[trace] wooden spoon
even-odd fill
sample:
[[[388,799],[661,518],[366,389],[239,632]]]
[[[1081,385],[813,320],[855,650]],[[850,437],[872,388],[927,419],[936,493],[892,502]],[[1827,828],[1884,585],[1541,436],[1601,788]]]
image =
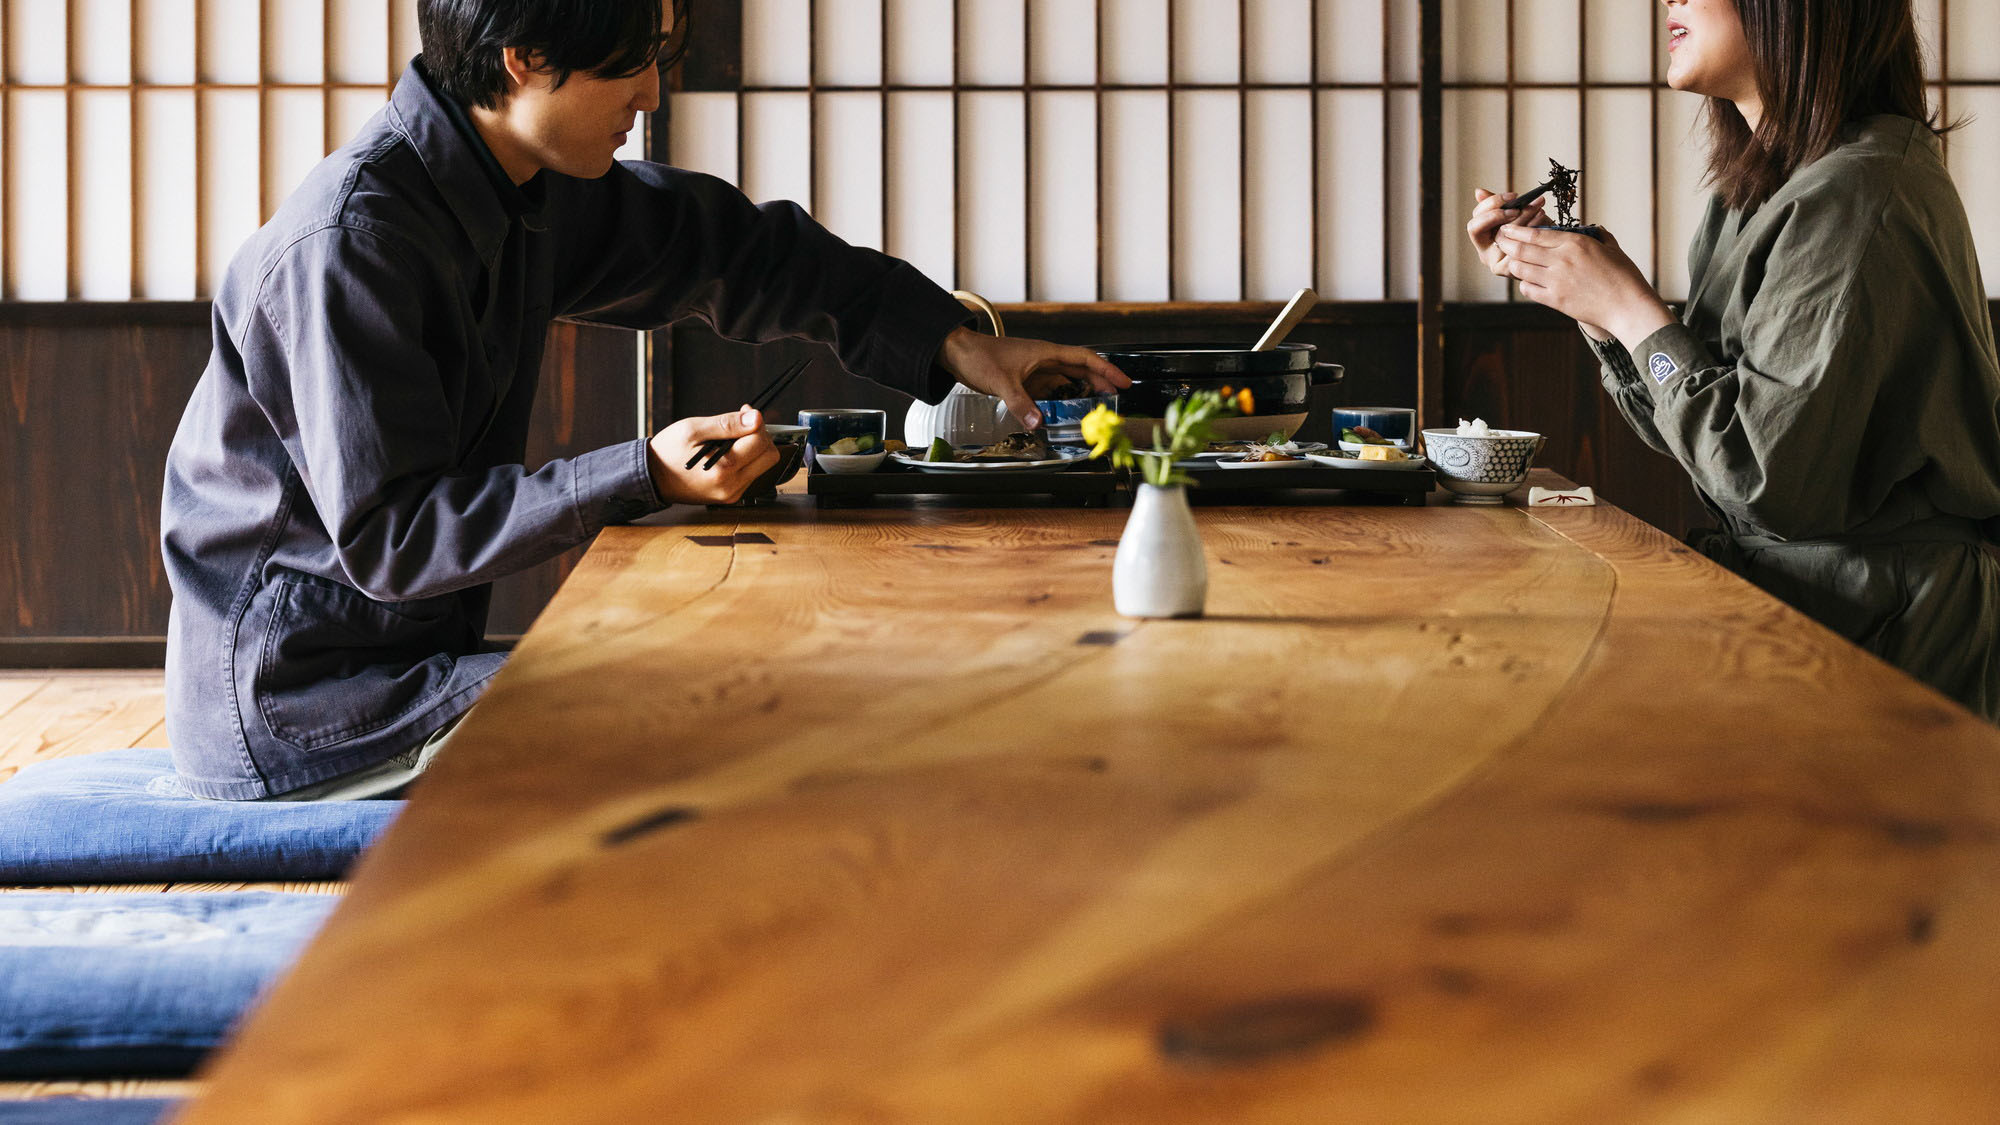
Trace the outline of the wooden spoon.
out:
[[[1292,332],[1317,302],[1317,294],[1310,288],[1300,288],[1251,350],[1258,351],[1272,350]]]

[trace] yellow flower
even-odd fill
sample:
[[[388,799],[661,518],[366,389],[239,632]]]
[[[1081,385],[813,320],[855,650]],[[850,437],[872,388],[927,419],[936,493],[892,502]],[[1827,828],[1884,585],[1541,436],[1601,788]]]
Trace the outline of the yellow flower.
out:
[[[1081,421],[1081,433],[1085,440],[1091,444],[1093,457],[1103,456],[1123,434],[1123,419],[1107,405],[1101,403]]]

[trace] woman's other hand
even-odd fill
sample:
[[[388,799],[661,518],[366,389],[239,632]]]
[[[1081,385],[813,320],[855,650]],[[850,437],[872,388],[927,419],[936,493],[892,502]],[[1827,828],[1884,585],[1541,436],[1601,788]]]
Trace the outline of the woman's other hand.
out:
[[[1587,333],[1600,340],[1615,338],[1631,349],[1659,329],[1675,322],[1674,315],[1608,231],[1600,231],[1601,239],[1578,233],[1505,225],[1495,230],[1493,242],[1502,255],[1507,275],[1515,279],[1523,296],[1576,319]]]
[[[1495,242],[1495,232],[1504,225],[1534,226],[1546,223],[1547,217],[1539,199],[1524,209],[1515,209],[1512,205],[1518,194],[1511,192],[1497,194],[1481,188],[1475,190],[1476,206],[1467,225],[1467,233],[1481,261],[1497,277],[1512,277],[1507,268],[1505,250]]]

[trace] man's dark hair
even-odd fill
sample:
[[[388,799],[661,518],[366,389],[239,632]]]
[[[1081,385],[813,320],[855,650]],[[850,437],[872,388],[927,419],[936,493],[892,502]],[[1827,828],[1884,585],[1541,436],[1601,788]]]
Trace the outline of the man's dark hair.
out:
[[[1709,178],[1727,206],[1740,212],[1765,203],[1797,170],[1827,154],[1840,143],[1842,126],[1871,115],[1897,115],[1920,122],[1941,135],[1957,125],[1941,123],[1926,101],[1921,48],[1909,0],[1734,0],[1754,67],[1763,114],[1754,134],[1733,102],[1709,98]]]
[[[686,46],[687,0],[419,0],[418,18],[422,55],[429,77],[447,94],[467,105],[495,108],[506,98],[508,88],[502,50],[521,47],[532,54],[558,87],[578,72],[608,78],[627,78],[651,66],[672,66]],[[662,35],[663,14],[670,7],[673,18],[670,33]]]

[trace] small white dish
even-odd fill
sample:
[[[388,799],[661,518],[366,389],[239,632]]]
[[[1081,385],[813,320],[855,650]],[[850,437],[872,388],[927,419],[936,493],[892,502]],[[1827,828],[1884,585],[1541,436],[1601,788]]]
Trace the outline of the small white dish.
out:
[[[872,472],[881,466],[888,455],[886,450],[878,450],[870,453],[846,455],[837,455],[816,451],[814,455],[817,465],[822,471],[840,474],[851,474]]]
[[[1342,440],[1337,443],[1341,450],[1349,452],[1358,452],[1367,446],[1363,443],[1351,442]],[[1387,444],[1407,452],[1412,448],[1411,442],[1403,439],[1391,439]]]
[[[1402,461],[1365,461],[1358,458],[1340,457],[1331,454],[1307,453],[1308,459],[1314,463],[1340,469],[1368,468],[1385,469],[1421,469],[1427,467],[1428,463],[1422,455],[1411,455]]]

